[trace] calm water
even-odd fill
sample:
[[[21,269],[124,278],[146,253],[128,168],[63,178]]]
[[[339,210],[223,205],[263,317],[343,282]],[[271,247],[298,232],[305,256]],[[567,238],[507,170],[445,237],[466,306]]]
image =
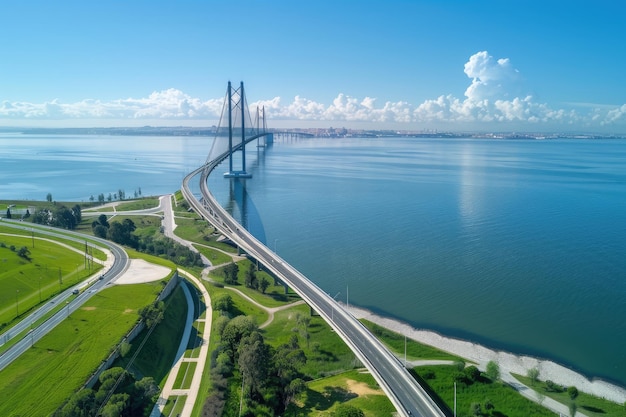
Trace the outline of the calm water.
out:
[[[221,178],[222,168],[210,180],[210,188],[259,238],[332,295],[349,302],[442,334],[470,339],[497,348],[554,359],[591,376],[598,376],[626,385],[626,256],[626,141],[529,141],[378,139],[311,139],[276,143],[266,151],[249,146],[247,156],[254,177],[241,185]],[[128,196],[139,186],[144,195],[166,193],[179,189],[182,176],[203,161],[211,142],[205,138],[87,137],[0,137],[3,152],[0,158],[0,198],[44,199],[49,191],[56,200],[87,200],[89,196],[125,189]],[[230,203],[234,195],[240,203]]]

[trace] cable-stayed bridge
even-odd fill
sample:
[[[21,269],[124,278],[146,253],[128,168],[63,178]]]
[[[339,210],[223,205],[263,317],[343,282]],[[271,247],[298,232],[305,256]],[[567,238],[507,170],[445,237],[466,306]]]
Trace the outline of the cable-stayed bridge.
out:
[[[220,232],[290,287],[331,326],[372,374],[394,405],[400,416],[425,416],[442,417],[446,415],[409,373],[403,364],[375,337],[356,319],[330,296],[258,240],[241,225],[235,221],[217,201],[208,189],[207,180],[210,173],[224,160],[229,157],[229,170],[224,176],[233,181],[252,176],[246,172],[245,157],[245,145],[253,140],[264,138],[269,141],[273,139],[272,134],[265,132],[265,122],[257,122],[257,128],[253,126],[247,107],[242,82],[239,89],[233,90],[229,82],[221,120],[228,118],[228,126],[222,129],[222,120],[210,152],[205,164],[187,175],[183,180],[182,189],[183,194],[194,210],[212,224]],[[190,191],[189,181],[197,177],[199,178],[202,202]],[[239,169],[234,168],[234,153],[241,149],[241,164]]]

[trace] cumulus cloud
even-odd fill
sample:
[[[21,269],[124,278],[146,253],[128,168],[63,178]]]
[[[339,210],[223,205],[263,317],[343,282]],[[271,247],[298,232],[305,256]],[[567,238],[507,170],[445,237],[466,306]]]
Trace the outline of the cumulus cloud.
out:
[[[470,86],[465,90],[465,95],[469,100],[478,101],[489,99],[503,99],[515,94],[519,87],[520,79],[519,72],[513,67],[508,58],[501,58],[496,60],[485,51],[481,51],[471,56],[464,67],[464,71],[467,76],[472,79]]]
[[[451,94],[443,95],[415,104],[403,101],[393,101],[380,102],[374,97],[359,98],[340,93],[328,105],[296,95],[291,101],[285,101],[280,97],[250,103],[251,112],[258,106],[264,107],[269,120],[284,121],[302,121],[303,127],[310,121],[335,123],[340,122],[353,123],[366,122],[382,124],[400,129],[414,129],[434,125],[452,129],[460,126],[478,129],[497,128],[507,129],[507,125],[525,126],[539,130],[542,126],[589,127],[626,126],[626,104],[619,106],[594,106],[589,110],[552,108],[548,104],[538,102],[530,95],[523,93],[521,75],[508,58],[495,58],[486,51],[481,51],[470,56],[463,69],[470,82],[462,99]],[[0,102],[0,119],[47,120],[82,119],[162,120],[166,121],[177,120],[215,121],[220,117],[223,105],[223,98],[204,100],[192,97],[182,91],[172,88],[166,90],[156,91],[144,98],[130,98],[108,101],[88,99],[73,103],[63,103],[56,99],[46,103]]]

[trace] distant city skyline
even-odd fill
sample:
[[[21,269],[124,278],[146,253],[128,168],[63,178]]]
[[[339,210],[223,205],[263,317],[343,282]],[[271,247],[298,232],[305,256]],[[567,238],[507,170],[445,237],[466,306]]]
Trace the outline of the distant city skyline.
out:
[[[323,0],[308,3],[281,1],[120,1],[91,3],[74,0],[53,3],[39,0],[4,4],[0,20],[6,42],[0,44],[0,127],[210,126],[218,122],[227,82],[244,82],[249,107],[265,106],[271,128],[281,127],[469,131],[592,132],[626,134],[626,49],[622,46],[626,35],[626,3],[620,0],[578,1],[424,0],[366,3],[351,1],[334,2]]]

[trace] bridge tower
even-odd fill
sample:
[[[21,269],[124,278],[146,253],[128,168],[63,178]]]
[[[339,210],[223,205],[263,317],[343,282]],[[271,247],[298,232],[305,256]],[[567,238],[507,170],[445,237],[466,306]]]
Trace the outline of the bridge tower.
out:
[[[265,145],[273,143],[273,133],[267,133],[267,128],[265,108],[263,105],[261,108],[257,107],[256,112],[255,121],[254,121],[256,128],[256,134],[258,135],[265,134],[262,137],[263,142],[259,143],[258,147],[264,147]]]
[[[229,171],[224,174],[224,178],[250,178],[253,176],[246,172],[245,153],[245,146],[246,140],[245,136],[246,130],[245,121],[247,109],[245,98],[243,82],[240,82],[240,88],[234,89],[229,80],[227,93],[228,111],[228,148],[230,152],[229,157]],[[242,166],[241,170],[237,171],[233,169],[233,148],[240,147],[242,158]],[[241,141],[233,147],[233,136],[237,129],[234,124],[239,116],[241,120]]]

